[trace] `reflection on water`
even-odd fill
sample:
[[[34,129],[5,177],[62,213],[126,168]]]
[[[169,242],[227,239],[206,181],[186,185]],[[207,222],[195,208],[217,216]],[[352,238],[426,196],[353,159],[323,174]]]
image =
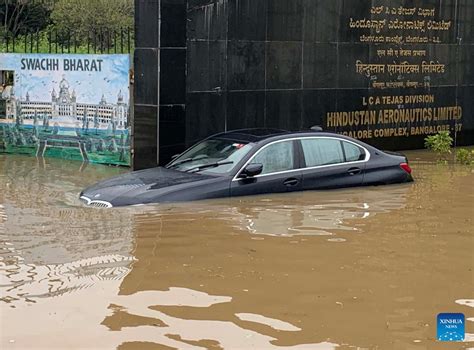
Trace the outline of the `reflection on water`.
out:
[[[371,188],[356,195],[345,190],[320,192],[316,194],[311,192],[306,192],[284,196],[272,196],[268,199],[253,200],[243,199],[236,207],[236,211],[243,216],[238,223],[238,228],[244,228],[253,234],[273,235],[278,236],[313,235],[332,236],[336,230],[353,231],[359,230],[356,226],[344,224],[349,220],[354,219],[362,220],[379,213],[401,208],[404,206],[406,193],[409,188],[408,186],[399,186],[392,188]]]
[[[165,306],[202,308],[206,308],[223,303],[230,303],[232,298],[228,297],[211,296],[205,293],[179,288],[170,288],[169,291],[140,292],[125,296],[119,296],[111,300],[113,315],[104,320],[104,324],[113,329],[117,329],[117,323],[122,323],[122,327],[127,328],[125,318],[139,317],[146,320],[139,330],[120,329],[128,334],[129,340],[135,339],[142,341],[164,344],[171,347],[191,349],[201,349],[206,342],[212,343],[216,348],[232,349],[334,349],[336,344],[326,342],[285,347],[275,346],[271,343],[277,339],[237,325],[239,324],[229,321],[206,319],[186,319],[182,317],[174,317],[160,310]],[[244,314],[237,314],[236,317],[241,320],[266,325],[270,325],[277,330],[293,332],[300,329],[286,322],[267,318],[260,315]],[[135,337],[138,330],[139,338]]]
[[[194,222],[200,218],[224,222],[228,225],[233,222],[232,228],[241,231],[257,235],[264,235],[280,237],[286,237],[310,235],[319,236],[332,236],[339,230],[346,231],[358,231],[364,220],[377,214],[403,208],[406,201],[406,195],[411,185],[401,185],[394,187],[374,187],[368,188],[363,191],[343,190],[312,192],[291,193],[283,195],[273,195],[212,200],[203,202],[144,206],[140,207],[140,213],[135,216],[136,221],[141,223],[163,221]],[[360,221],[347,226],[346,222],[354,219]]]
[[[19,303],[36,303],[37,299],[54,297],[77,290],[87,288],[104,280],[111,279],[120,280],[128,273],[131,260],[132,234],[130,215],[126,212],[105,212],[77,208],[77,194],[81,186],[105,176],[116,174],[121,170],[112,168],[96,170],[76,163],[53,160],[46,162],[42,159],[9,157],[1,156],[0,161],[0,185],[2,190],[0,196],[0,278],[1,300],[13,308]]]
[[[468,348],[474,346],[473,230],[474,172],[466,167],[440,166],[430,161],[423,152],[411,152],[416,180],[415,184],[265,196],[103,210],[82,207],[77,200],[78,191],[92,182],[121,173],[126,169],[97,166],[85,166],[72,162],[0,156],[0,345],[1,349],[24,348],[218,349],[416,349]],[[441,344],[436,342],[436,315],[441,312],[462,312],[467,315],[466,340],[463,344]]]

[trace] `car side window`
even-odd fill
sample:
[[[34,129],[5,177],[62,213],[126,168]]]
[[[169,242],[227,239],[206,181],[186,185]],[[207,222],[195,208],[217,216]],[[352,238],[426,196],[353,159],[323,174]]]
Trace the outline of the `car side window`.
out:
[[[306,165],[308,167],[327,165],[340,163],[344,163],[345,161],[344,155],[340,140],[335,139],[323,138],[319,138],[315,139],[302,139],[301,142],[305,159]]]
[[[259,163],[263,164],[263,169],[262,174],[267,174],[277,172],[290,170],[294,169],[294,146],[293,141],[284,141],[282,142],[275,143],[268,146],[262,150],[252,159],[251,164],[255,163]]]
[[[348,162],[364,160],[366,155],[364,150],[357,146],[351,143],[342,141],[344,142],[342,142],[346,159],[346,162]]]

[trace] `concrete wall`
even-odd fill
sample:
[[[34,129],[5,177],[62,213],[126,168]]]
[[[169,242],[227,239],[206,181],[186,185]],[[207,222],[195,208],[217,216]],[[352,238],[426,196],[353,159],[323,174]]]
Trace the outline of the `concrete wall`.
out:
[[[134,136],[135,167],[140,168],[166,162],[174,154],[204,137],[220,131],[250,127],[271,127],[297,130],[319,125],[328,130],[348,134],[380,147],[393,150],[423,147],[423,140],[427,134],[446,129],[451,131],[458,144],[474,144],[474,4],[468,0],[324,0],[136,0],[135,103]]]

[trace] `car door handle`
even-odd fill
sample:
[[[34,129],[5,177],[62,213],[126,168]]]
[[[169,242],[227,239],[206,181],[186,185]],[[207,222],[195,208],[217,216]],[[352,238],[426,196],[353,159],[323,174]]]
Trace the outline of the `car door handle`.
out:
[[[350,168],[347,172],[348,174],[352,176],[358,174],[362,173],[361,172],[361,169],[356,167],[352,167],[354,168]]]
[[[286,179],[283,183],[285,186],[292,187],[298,185],[299,181],[298,179],[294,178],[288,178],[290,179]]]

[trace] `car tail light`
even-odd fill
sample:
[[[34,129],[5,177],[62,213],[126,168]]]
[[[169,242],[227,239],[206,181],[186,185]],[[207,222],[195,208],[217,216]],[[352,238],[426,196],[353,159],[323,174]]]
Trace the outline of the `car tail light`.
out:
[[[401,167],[406,173],[411,174],[412,172],[412,170],[408,164],[409,163],[401,163],[400,165],[400,169]]]

